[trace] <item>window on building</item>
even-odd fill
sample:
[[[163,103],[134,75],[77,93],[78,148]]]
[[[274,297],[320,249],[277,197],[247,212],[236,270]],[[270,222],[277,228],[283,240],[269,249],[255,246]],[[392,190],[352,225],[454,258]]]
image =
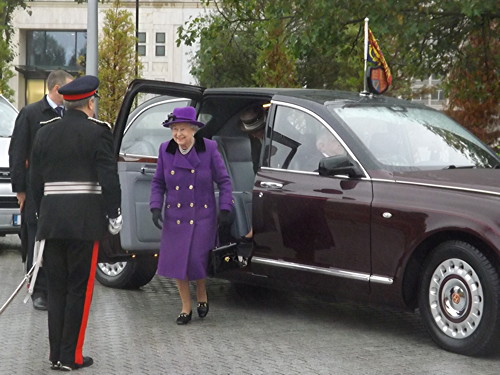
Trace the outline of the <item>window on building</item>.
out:
[[[160,33],[156,33],[156,37],[155,42],[156,42],[155,49],[155,55],[158,56],[165,56],[165,52],[166,50],[165,46],[166,42],[166,34],[163,32],[158,32]]]
[[[139,32],[138,35],[138,55],[141,56],[146,56],[146,33],[144,32]]]
[[[71,71],[76,71],[81,70],[80,63],[86,58],[86,49],[87,45],[86,38],[86,31],[69,31],[33,30],[27,32],[27,65],[41,69],[49,70],[58,69],[65,69]]]

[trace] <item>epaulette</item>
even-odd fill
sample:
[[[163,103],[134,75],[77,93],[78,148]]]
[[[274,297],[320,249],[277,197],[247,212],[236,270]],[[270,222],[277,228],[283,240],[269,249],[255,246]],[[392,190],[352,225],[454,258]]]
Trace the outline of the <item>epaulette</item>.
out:
[[[99,125],[104,126],[111,130],[112,128],[111,124],[110,124],[107,122],[99,120],[89,116],[88,119],[89,120]]]
[[[40,122],[40,126],[43,126],[48,124],[57,120],[59,120],[62,118],[57,116],[58,117],[55,117],[49,120]]]

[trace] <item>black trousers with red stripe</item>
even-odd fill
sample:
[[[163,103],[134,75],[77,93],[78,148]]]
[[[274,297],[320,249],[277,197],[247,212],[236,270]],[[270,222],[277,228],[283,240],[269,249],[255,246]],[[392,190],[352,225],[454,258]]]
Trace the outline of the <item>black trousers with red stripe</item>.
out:
[[[43,261],[43,268],[45,268],[48,284],[48,320],[50,351],[49,361],[59,361],[66,365],[83,364],[82,350],[92,296],[98,252],[98,242],[62,239],[46,239]]]

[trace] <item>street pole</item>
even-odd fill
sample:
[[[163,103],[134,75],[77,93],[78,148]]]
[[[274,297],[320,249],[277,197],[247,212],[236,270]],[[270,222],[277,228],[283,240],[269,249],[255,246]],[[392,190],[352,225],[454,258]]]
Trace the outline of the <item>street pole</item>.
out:
[[[139,28],[139,0],[135,0],[136,14],[136,34],[135,53],[135,78],[139,77],[138,76],[138,66],[137,68],[138,62],[138,48]]]
[[[86,74],[91,75],[98,76],[98,66],[97,62],[98,56],[98,5],[97,0],[88,0],[88,11],[87,34],[87,47],[86,70]],[[98,108],[98,102],[96,97],[95,99],[95,115],[97,118]]]

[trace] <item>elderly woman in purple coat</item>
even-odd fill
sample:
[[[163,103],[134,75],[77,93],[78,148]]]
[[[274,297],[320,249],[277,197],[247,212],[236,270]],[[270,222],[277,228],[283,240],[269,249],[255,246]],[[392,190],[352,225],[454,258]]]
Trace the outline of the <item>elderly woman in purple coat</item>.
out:
[[[183,309],[177,319],[177,324],[187,324],[191,319],[192,314],[189,281],[196,280],[197,311],[200,318],[206,317],[209,308],[206,287],[207,267],[209,252],[216,244],[217,224],[229,226],[229,214],[233,206],[231,181],[215,142],[195,135],[196,131],[205,125],[196,120],[196,110],[189,106],[175,109],[162,125],[172,130],[172,140],[164,143],[160,146],[156,172],[152,180],[150,204],[154,224],[162,231],[158,269],[157,273],[162,276],[176,279]],[[219,187],[219,209],[217,209],[214,191],[214,182]],[[163,218],[160,212],[164,209]]]

